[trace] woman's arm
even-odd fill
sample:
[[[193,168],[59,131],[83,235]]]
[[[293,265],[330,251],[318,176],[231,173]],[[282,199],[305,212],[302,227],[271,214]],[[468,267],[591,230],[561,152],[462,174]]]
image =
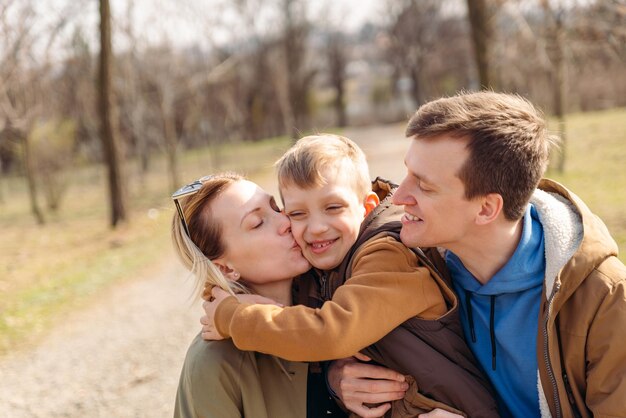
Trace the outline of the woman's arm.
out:
[[[389,236],[367,242],[355,257],[352,275],[320,309],[297,306],[282,308],[270,305],[253,305],[240,303],[234,298],[228,298],[216,307],[214,318],[216,329],[222,336],[232,338],[236,346],[243,350],[252,350],[272,354],[292,361],[319,361],[347,357],[378,340],[408,318],[415,316],[435,318],[444,314],[446,307],[441,291],[427,268],[418,266],[416,254]],[[214,305],[209,304],[209,314]]]

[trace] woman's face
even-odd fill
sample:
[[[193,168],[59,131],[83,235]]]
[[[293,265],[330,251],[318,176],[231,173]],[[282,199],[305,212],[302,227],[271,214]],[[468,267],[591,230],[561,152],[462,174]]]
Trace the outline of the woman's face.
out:
[[[211,211],[222,227],[222,238],[226,248],[225,254],[220,258],[220,263],[236,270],[245,281],[254,284],[264,284],[289,279],[306,272],[311,266],[303,256],[291,233],[290,222],[286,215],[281,213],[273,197],[253,182],[242,180],[229,185],[211,204]]]

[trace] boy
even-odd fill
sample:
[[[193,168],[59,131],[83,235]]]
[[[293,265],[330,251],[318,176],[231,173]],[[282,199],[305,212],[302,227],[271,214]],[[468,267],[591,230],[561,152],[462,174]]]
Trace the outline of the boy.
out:
[[[239,302],[253,299],[227,297],[214,290],[216,300],[207,306],[207,316],[216,305],[215,325],[220,337],[230,337],[238,348],[269,353],[291,360],[316,361],[347,357],[373,344],[364,352],[377,361],[414,377],[419,384],[408,391],[404,401],[393,404],[395,416],[410,416],[439,407],[473,416],[498,416],[489,385],[476,365],[464,341],[459,323],[456,297],[436,269],[419,250],[408,249],[399,240],[401,210],[391,205],[391,196],[396,186],[379,178],[371,185],[364,153],[349,139],[334,135],[321,135],[302,138],[277,162],[280,191],[286,213],[291,219],[294,238],[318,274],[317,285],[299,293],[307,295],[306,306],[281,308],[273,305],[252,305]],[[402,327],[395,328],[410,318]]]

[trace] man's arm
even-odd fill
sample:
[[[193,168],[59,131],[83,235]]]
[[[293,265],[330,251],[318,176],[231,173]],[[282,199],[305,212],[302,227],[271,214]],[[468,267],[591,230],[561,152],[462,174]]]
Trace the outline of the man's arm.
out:
[[[320,309],[297,306],[282,308],[270,305],[251,305],[241,304],[234,298],[228,298],[216,308],[214,318],[217,331],[224,337],[231,337],[238,348],[269,353],[292,361],[319,361],[347,357],[378,340],[405,320],[416,315],[433,317],[444,315],[446,308],[440,289],[427,268],[417,266],[416,254],[389,236],[366,244],[360,251],[354,266],[352,277],[336,290],[331,301],[326,302]]]
[[[375,418],[383,416],[390,408],[392,402],[403,398],[408,387],[402,375],[390,369],[370,364],[357,362],[354,358],[336,360],[329,365],[327,378],[330,387],[346,408],[364,418]],[[421,414],[417,418],[463,418],[462,416],[442,409],[437,408],[427,413]],[[364,404],[380,404],[376,407],[369,407]],[[398,381],[401,376],[403,381]]]

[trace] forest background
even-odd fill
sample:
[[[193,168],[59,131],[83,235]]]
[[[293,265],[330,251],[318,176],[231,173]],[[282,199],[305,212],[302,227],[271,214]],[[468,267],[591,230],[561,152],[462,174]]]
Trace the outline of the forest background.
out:
[[[549,117],[551,130],[563,137],[562,147],[553,154],[549,175],[577,192],[606,223],[620,247],[620,258],[626,261],[626,175],[623,169],[626,153],[626,4],[621,0],[382,0],[378,1],[282,0],[143,1],[135,0],[66,1],[0,0],[0,307],[0,355],[36,345],[40,336],[70,313],[93,303],[102,291],[134,279],[172,253],[168,230],[174,211],[169,196],[173,190],[205,174],[221,170],[238,170],[263,183],[273,178],[272,163],[298,137],[309,132],[365,132],[384,125],[398,128],[380,132],[397,132],[421,103],[460,91],[486,89],[520,94],[539,106]],[[376,140],[382,149],[396,139],[382,136]]]

